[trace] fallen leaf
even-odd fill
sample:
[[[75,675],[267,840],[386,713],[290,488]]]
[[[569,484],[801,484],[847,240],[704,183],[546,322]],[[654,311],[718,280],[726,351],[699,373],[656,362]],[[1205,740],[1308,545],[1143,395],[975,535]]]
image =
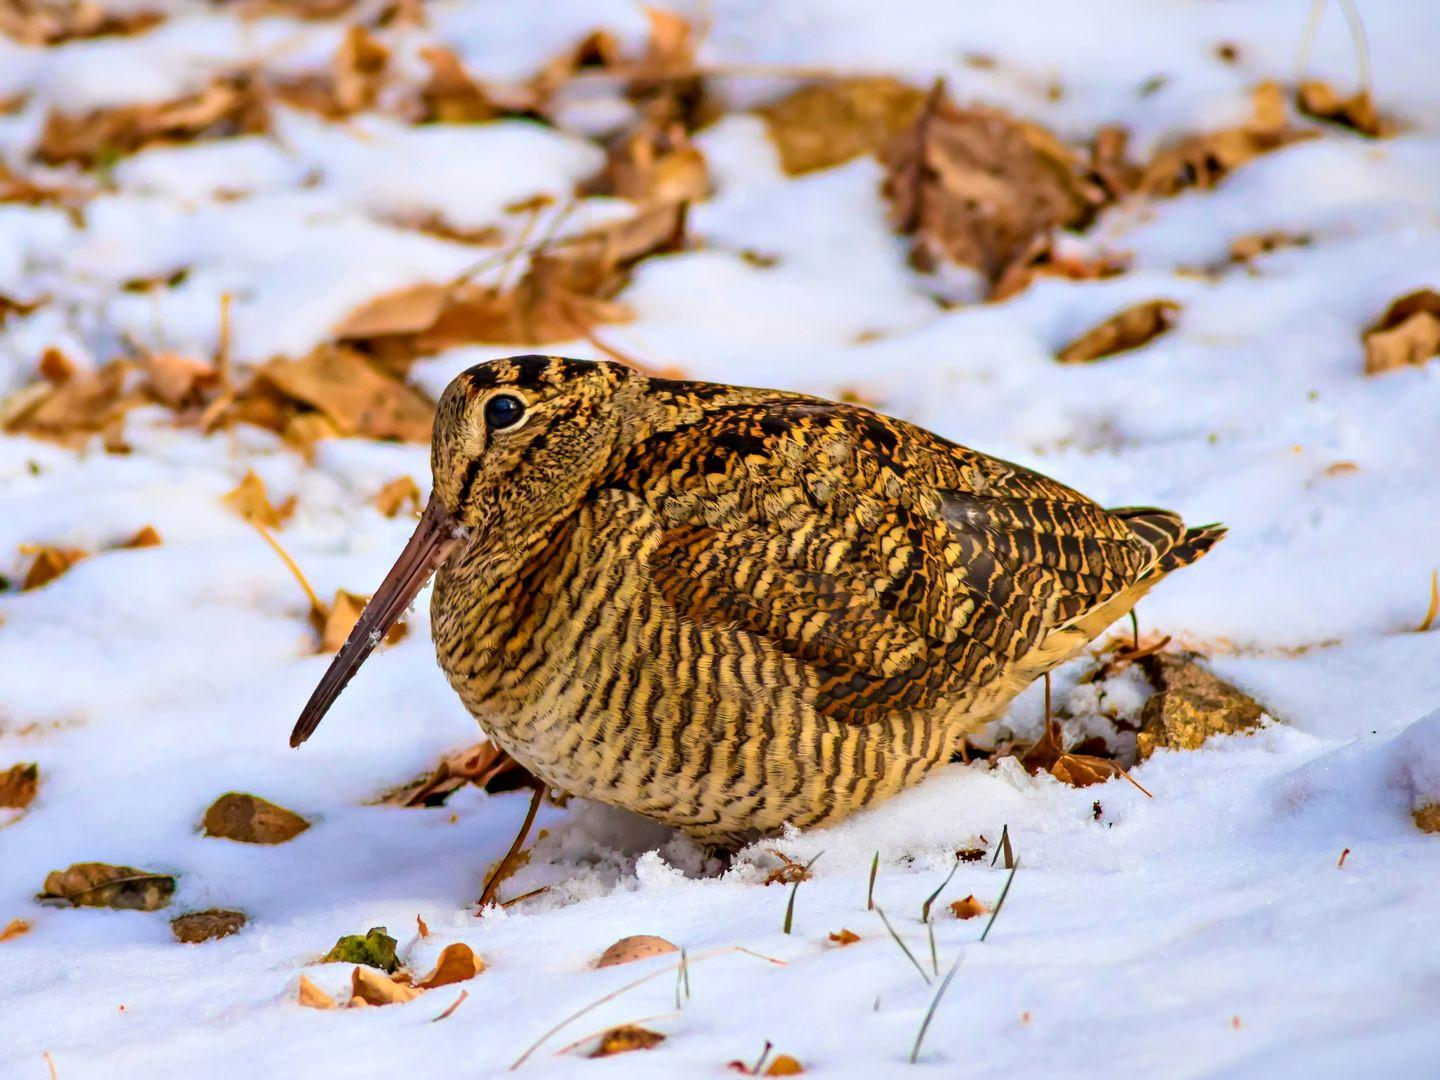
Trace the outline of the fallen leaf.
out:
[[[331,332],[338,339],[361,338],[395,334],[418,333],[434,325],[451,291],[449,284],[422,283],[410,286],[373,298],[350,312]]]
[[[337,652],[343,645],[356,624],[369,598],[363,595],[354,594],[342,589],[337,591],[334,601],[328,608],[321,611],[312,612],[312,619],[320,625],[320,652]],[[404,638],[409,629],[408,623],[397,621],[385,635],[384,642],[393,644]]]
[[[359,1004],[378,1006],[407,1002],[421,995],[424,991],[366,966],[357,966],[352,971],[352,996],[349,1005],[353,1007]]]
[[[235,792],[229,792],[219,797],[206,811],[203,823],[205,835],[246,843],[261,844],[279,844],[290,840],[308,828],[310,823],[300,815],[252,794]]]
[[[985,848],[981,847],[972,847],[957,850],[955,854],[956,860],[963,863],[972,863],[981,861],[987,853]]]
[[[429,937],[429,928],[422,916],[417,915],[416,918],[418,934],[423,939]]]
[[[841,947],[852,944],[861,940],[860,936],[847,929],[843,928],[838,932],[832,932],[828,935],[830,941]]]
[[[339,962],[370,966],[388,973],[397,971],[396,940],[389,936],[384,927],[371,928],[365,935],[347,935],[340,938],[321,962]]]
[[[678,951],[677,946],[663,938],[651,935],[634,935],[620,939],[605,950],[595,964],[597,969],[625,964]]]
[[[164,21],[165,16],[160,12],[141,8],[119,9],[87,0],[5,0],[0,6],[0,36],[7,36],[23,46],[51,46],[70,41],[141,33]]]
[[[0,774],[0,808],[23,809],[29,806],[36,796],[39,782],[39,769],[37,763],[17,763],[4,772]]]
[[[65,870],[52,871],[46,878],[40,900],[56,899],[69,901],[72,905],[150,911],[166,907],[175,890],[176,882],[173,876],[154,873],[129,867],[92,862],[73,864]]]
[[[335,102],[343,116],[372,107],[378,98],[390,54],[388,49],[358,23],[350,25],[331,65]]]
[[[414,985],[422,989],[431,989],[471,979],[485,969],[484,961],[475,955],[469,946],[463,943],[453,943],[444,948],[431,971],[415,981]]]
[[[272,529],[279,529],[294,511],[296,501],[293,495],[278,507],[274,506],[270,500],[263,480],[252,471],[248,471],[237,487],[222,497],[222,501],[248,522]]]
[[[88,553],[80,549],[62,548],[41,544],[39,545],[21,545],[21,554],[34,554],[34,560],[22,581],[21,590],[26,591],[39,588],[59,577],[78,562],[88,557]]]
[[[1142,707],[1141,728],[1136,737],[1138,759],[1145,760],[1157,749],[1197,749],[1212,735],[1248,731],[1258,726],[1265,710],[1254,699],[1200,666],[1193,657],[1174,653],[1154,653],[1142,659],[1139,664],[1157,690]]]
[[[429,68],[429,78],[420,92],[420,114],[416,119],[422,123],[480,123],[502,116],[508,111],[467,71],[458,56],[451,50],[436,46],[425,46],[418,53]]]
[[[1093,327],[1058,351],[1057,358],[1062,363],[1088,362],[1140,347],[1173,328],[1180,305],[1174,301],[1161,299],[1143,302],[1126,308]]]
[[[410,513],[418,513],[422,502],[421,491],[413,479],[408,476],[402,476],[385,484],[375,496],[373,501],[378,510],[388,518],[394,518],[403,509],[408,507]]]
[[[302,974],[299,979],[297,999],[300,1006],[319,1009],[332,1009],[335,1003],[333,998]]]
[[[1083,787],[1105,782],[1119,774],[1119,767],[1114,761],[1093,755],[1071,753],[1061,755],[1049,769],[1050,774],[1062,782],[1075,787]]]
[[[777,101],[756,110],[764,120],[785,172],[793,176],[835,166],[867,153],[880,158],[920,114],[926,103],[925,91],[888,77],[880,76],[825,81],[805,86]]]
[[[1050,236],[1037,237],[1030,250],[1006,267],[992,289],[988,299],[992,302],[1000,302],[1023,291],[1038,277],[1051,277],[1073,281],[1101,280],[1123,273],[1128,267],[1128,260],[1124,257],[1106,254],[1093,257],[1083,257],[1058,253]]]
[[[341,435],[429,443],[434,404],[416,389],[374,365],[353,349],[325,344],[300,360],[273,360],[258,369],[256,377],[267,382],[283,395],[325,414]]]
[[[1431,289],[1420,289],[1399,298],[1390,305],[1384,314],[1363,333],[1366,375],[1380,374],[1407,366],[1418,366],[1440,354],[1440,294]]]
[[[1055,228],[1079,225],[1104,201],[1104,192],[1086,177],[1078,161],[1052,134],[1036,125],[1018,121],[1001,111],[984,107],[960,108],[945,96],[943,84],[935,85],[918,116],[890,151],[883,191],[889,203],[891,223],[899,233],[913,237],[910,262],[921,271],[934,271],[947,262],[976,270],[993,286],[1010,266]]]
[[[487,741],[476,744],[445,756],[428,776],[387,793],[378,801],[382,804],[412,807],[431,807],[443,805],[451,793],[470,782],[489,791],[492,783],[502,779],[519,781],[530,774],[496,745]]]
[[[951,902],[949,908],[957,919],[970,919],[986,913],[990,910],[988,906],[978,900],[971,894],[962,899]]]
[[[779,1054],[771,1059],[763,1075],[772,1076],[783,1076],[804,1074],[805,1070],[802,1064],[793,1056],[785,1054]]]
[[[44,350],[38,363],[37,368],[42,378],[57,386],[62,385],[67,382],[79,372],[79,365],[62,350],[52,346]]]
[[[173,352],[160,352],[146,355],[141,363],[149,388],[160,401],[173,408],[200,404],[204,397],[220,387],[220,375],[210,363]]]
[[[32,384],[6,399],[0,413],[5,431],[53,441],[75,448],[96,434],[104,435],[123,423],[125,413],[132,407],[148,403],[151,399],[131,383],[130,377],[135,365],[118,359],[92,372],[77,372],[56,386],[45,383]]]
[[[616,1054],[649,1049],[664,1041],[666,1036],[660,1033],[631,1024],[625,1024],[610,1029],[601,1035],[597,1047],[586,1056],[593,1058],[605,1057]]]
[[[1293,129],[1286,121],[1284,93],[1277,84],[1265,81],[1252,90],[1252,118],[1246,123],[1234,128],[1189,136],[1160,150],[1144,168],[1137,183],[1139,192],[1153,196],[1172,196],[1189,187],[1212,188],[1230,172],[1258,156],[1303,139],[1315,137],[1316,133]]]
[[[704,155],[691,141],[683,125],[646,120],[618,139],[608,150],[606,163],[601,172],[581,185],[581,194],[619,197],[647,205],[693,202],[705,198],[711,185]]]
[[[137,549],[161,546],[163,542],[161,535],[152,525],[146,525],[116,546],[121,549]]]
[[[172,932],[180,942],[190,944],[200,943],[233,935],[246,925],[247,918],[244,913],[232,910],[210,909],[178,916],[171,921]]]
[[[1296,105],[1301,112],[1316,119],[1337,123],[1370,137],[1385,137],[1397,133],[1399,125],[1378,113],[1368,89],[1362,88],[1349,97],[1343,97],[1324,80],[1306,80],[1297,88]]]
[[[1412,816],[1416,827],[1422,831],[1430,833],[1440,833],[1440,803],[1428,803],[1414,809]]]
[[[1263,232],[1236,237],[1229,245],[1229,257],[1232,262],[1250,262],[1262,255],[1285,248],[1309,246],[1313,241],[1313,237],[1305,233],[1294,233],[1281,230],[1272,230]]]
[[[17,938],[30,931],[32,925],[27,921],[20,918],[13,918],[0,932],[0,942],[5,942]]]

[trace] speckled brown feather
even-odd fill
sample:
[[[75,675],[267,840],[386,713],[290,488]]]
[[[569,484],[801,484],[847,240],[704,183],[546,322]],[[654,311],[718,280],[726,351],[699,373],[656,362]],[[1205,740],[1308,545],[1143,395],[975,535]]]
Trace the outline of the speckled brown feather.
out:
[[[437,576],[431,608],[437,655],[454,688],[496,743],[556,787],[649,815],[710,843],[732,845],[790,822],[802,827],[830,822],[916,782],[1033,679],[1071,656],[1124,612],[1162,575],[1203,555],[1224,530],[1185,530],[1176,514],[1151,508],[1108,511],[1055,481],[863,408],[777,391],[653,379],[620,367],[541,356],[481,364],[458,377],[439,402],[433,458],[436,493],[469,534]],[[486,400],[502,391],[523,397],[528,417],[514,432],[486,432],[480,417]]]

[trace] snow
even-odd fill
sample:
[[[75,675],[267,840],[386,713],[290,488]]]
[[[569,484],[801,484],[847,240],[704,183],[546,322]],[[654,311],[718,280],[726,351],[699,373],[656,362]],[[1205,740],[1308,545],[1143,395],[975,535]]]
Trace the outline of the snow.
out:
[[[329,659],[314,654],[305,598],[278,558],[219,500],[251,468],[297,512],[278,534],[320,594],[372,591],[411,530],[370,504],[382,484],[406,474],[428,490],[428,448],[332,439],[307,463],[268,433],[246,428],[202,439],[156,408],[129,415],[127,456],[0,437],[0,575],[23,577],[22,543],[48,543],[95,552],[40,590],[0,592],[0,764],[39,762],[40,794],[28,811],[0,817],[0,926],[19,916],[33,929],[0,945],[0,1077],[81,1077],[497,1075],[563,1018],[645,974],[657,974],[548,1038],[519,1071],[541,1077],[714,1075],[772,1041],[818,1076],[900,1076],[933,992],[864,903],[872,856],[880,854],[875,899],[936,984],[920,908],[962,849],[1010,836],[1022,863],[989,937],[945,908],[968,893],[993,905],[1009,874],[986,860],[961,866],[935,908],[938,972],[964,957],[925,1039],[918,1076],[1424,1076],[1440,1055],[1440,947],[1433,930],[1440,839],[1415,829],[1412,811],[1440,799],[1440,631],[1416,634],[1440,554],[1440,362],[1366,379],[1358,336],[1397,295],[1440,280],[1440,75],[1426,49],[1440,25],[1430,0],[1361,1],[1378,99],[1408,130],[1379,144],[1334,129],[1246,164],[1215,190],[1110,210],[1072,246],[1084,253],[1127,253],[1131,270],[1100,282],[1040,281],[1006,303],[941,308],[886,225],[874,161],[786,179],[757,118],[733,114],[698,136],[717,190],[690,214],[697,249],[644,261],[623,296],[637,318],[597,332],[616,349],[692,376],[866,398],[957,441],[1036,467],[1112,505],[1155,503],[1231,527],[1225,542],[1141,603],[1141,626],[1205,652],[1214,671],[1261,700],[1270,717],[1258,732],[1155,755],[1131,772],[1154,798],[1121,781],[1079,790],[1007,763],[947,766],[921,786],[835,827],[756,845],[724,873],[668,830],[583,802],[541,811],[546,836],[503,893],[548,892],[477,920],[472,901],[524,815],[525,795],[460,790],[440,809],[398,809],[374,801],[479,736],[432,659],[427,594],[414,607],[408,636],[372,659],[302,751],[287,748],[288,729]],[[276,139],[246,137],[143,152],[120,162],[77,224],[56,208],[0,205],[0,294],[53,302],[0,326],[0,391],[28,384],[46,345],[98,363],[123,341],[211,356],[222,294],[232,294],[236,365],[308,352],[352,309],[381,292],[463,274],[488,251],[416,230],[416,217],[516,236],[526,217],[506,209],[542,194],[560,200],[602,161],[592,141],[520,121],[413,129],[375,115],[332,126],[285,111]],[[1244,118],[1257,79],[1292,81],[1308,4],[1107,0],[1084,8],[1047,0],[982,4],[716,0],[703,53],[736,103],[770,98],[794,81],[733,74],[748,64],[886,71],[1011,108],[1074,137],[1122,121],[1143,145]],[[0,154],[20,161],[45,110],[165,100],[243,62],[296,72],[324,66],[344,28],[183,8],[147,34],[33,50],[0,42],[0,92],[37,95],[21,115],[0,118]],[[645,13],[630,2],[531,5],[447,0],[425,30],[385,31],[402,53],[439,40],[486,78],[520,81],[595,28],[607,27],[632,54],[644,46]],[[313,963],[342,935],[386,925],[415,971],[461,940],[489,964],[477,979],[387,1009],[312,1011],[294,1003],[301,973],[343,999],[350,969]],[[43,907],[33,901],[48,871],[91,859],[178,874],[177,899],[165,914]],[[1056,365],[1053,350],[1126,304],[1159,296],[1183,304],[1177,329],[1138,351],[1094,364]],[[199,835],[205,806],[232,788],[268,797],[315,822],[289,844],[251,847]],[[1054,681],[1073,737],[1111,731],[1102,711],[1134,715],[1147,693],[1133,675],[1089,687],[1077,660]],[[598,972],[590,964],[612,942],[631,933],[659,934],[687,948],[693,995],[677,1010],[671,957]],[[556,1052],[591,1032],[639,1018],[669,1038],[655,1050],[591,1062]],[[244,909],[251,922],[238,936],[191,947],[173,941],[168,916],[213,906]],[[1354,77],[1345,21],[1333,10],[1320,26],[1311,67],[1343,87]],[[413,379],[432,394],[468,364],[525,349],[474,345],[419,362]],[[775,847],[815,868],[796,896],[794,934],[781,933],[789,889],[762,886]],[[1309,235],[1310,243],[1226,266],[1231,240],[1272,229]],[[1020,697],[991,736],[1034,736],[1044,709],[1038,685]],[[564,229],[621,212],[612,200],[583,200]],[[113,549],[147,523],[165,538],[156,548]],[[183,282],[146,293],[121,286],[184,271]],[[1235,66],[1211,55],[1222,40],[1240,49]],[[827,939],[844,926],[863,939],[842,949]],[[546,350],[594,357],[590,342]]]

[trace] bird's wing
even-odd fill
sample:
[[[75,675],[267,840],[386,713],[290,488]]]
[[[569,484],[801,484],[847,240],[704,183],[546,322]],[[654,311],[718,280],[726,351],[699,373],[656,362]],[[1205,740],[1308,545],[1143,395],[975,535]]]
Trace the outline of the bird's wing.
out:
[[[662,537],[647,557],[647,569],[659,592],[681,617],[701,624],[729,626],[761,636],[812,672],[816,710],[841,722],[869,722],[901,710],[926,707],[966,686],[999,678],[1051,630],[1080,618],[1144,574],[1156,553],[1124,520],[1047,477],[948,443],[926,431],[856,407],[778,394],[771,399],[717,405],[691,424],[656,435],[632,449],[606,484],[635,492],[651,506]]]

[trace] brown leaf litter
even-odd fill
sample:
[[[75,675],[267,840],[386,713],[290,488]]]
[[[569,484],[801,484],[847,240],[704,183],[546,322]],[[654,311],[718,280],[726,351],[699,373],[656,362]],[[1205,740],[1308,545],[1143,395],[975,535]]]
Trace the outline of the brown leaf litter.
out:
[[[1407,294],[1394,301],[1380,318],[1362,333],[1365,350],[1365,374],[1370,375],[1381,374],[1408,366],[1419,366],[1440,354],[1440,293],[1427,287]]]
[[[376,105],[388,73],[390,50],[359,23],[349,26],[327,70],[308,73],[276,83],[273,89],[277,98],[290,107],[316,113],[331,121],[342,120]]]
[[[844,928],[837,932],[832,932],[827,936],[831,942],[841,947],[855,943],[861,940],[861,937],[848,929]]]
[[[46,878],[40,900],[64,900],[75,906],[102,907],[148,911],[158,910],[168,905],[176,887],[176,879],[172,876],[124,866],[87,862],[73,864],[65,870],[52,871]]]
[[[1055,358],[1063,363],[1077,363],[1094,361],[1143,346],[1174,327],[1181,307],[1177,302],[1166,299],[1156,299],[1131,305],[1093,327],[1060,349]]]
[[[372,501],[378,510],[387,518],[395,518],[403,509],[412,514],[418,513],[422,504],[421,491],[411,476],[401,476],[387,483],[377,492]]]
[[[37,763],[22,763],[14,765],[4,772],[0,772],[0,808],[15,809],[25,809],[32,803],[38,793],[39,783],[39,767]]]
[[[196,944],[233,935],[246,926],[247,918],[243,912],[219,909],[210,909],[181,915],[171,920],[172,932],[178,941],[188,944]]]
[[[926,92],[888,76],[833,79],[804,86],[777,101],[755,110],[764,120],[785,172],[793,176],[821,169],[830,168],[866,154],[879,158],[888,153],[895,140],[910,128],[926,106]]]
[[[982,902],[978,901],[972,893],[963,898],[950,903],[949,907],[955,918],[963,920],[970,919],[989,912],[990,908]]]
[[[335,1003],[333,998],[305,976],[301,975],[299,979],[297,994],[297,1000],[299,1004],[305,1007],[320,1009],[332,1009]]]
[[[1136,737],[1138,759],[1143,761],[1158,749],[1196,750],[1212,735],[1251,731],[1259,726],[1264,710],[1254,699],[1201,666],[1194,655],[1161,652],[1142,658],[1140,666],[1157,690],[1144,705],[1141,714],[1141,728]]]
[[[308,829],[311,823],[299,814],[250,793],[228,792],[217,799],[206,811],[203,821],[203,829],[206,836],[254,844],[277,844],[286,842]]]
[[[620,135],[608,149],[606,164],[598,174],[580,186],[579,194],[620,197],[647,206],[686,203],[704,199],[711,187],[705,156],[692,142],[684,127],[680,123],[645,120],[629,131]]]
[[[595,962],[595,968],[602,968],[621,965],[678,951],[678,947],[666,939],[653,935],[632,935],[619,940],[607,948]]]
[[[1362,88],[1349,96],[1343,96],[1325,81],[1316,79],[1301,82],[1296,92],[1296,106],[1301,113],[1318,120],[1339,124],[1366,136],[1380,138],[1392,136],[1400,130],[1400,125],[1392,119],[1381,114],[1375,105],[1368,88]]]
[[[143,33],[164,21],[162,12],[143,9],[126,9],[90,0],[0,0],[0,33],[21,45],[36,47],[51,46],[70,41]]]
[[[763,884],[767,886],[774,884],[790,885],[809,880],[813,877],[808,865],[795,862],[783,852],[777,849],[772,849],[773,854],[781,860],[781,865],[770,870]]]
[[[389,974],[372,966],[358,965],[352,969],[351,980],[352,995],[347,1007],[380,1006],[407,1002],[432,989],[472,979],[485,970],[485,963],[465,943],[453,943],[445,947],[431,971],[416,980],[405,970]],[[329,998],[312,985],[312,997],[316,994]],[[306,991],[302,984],[301,995],[303,1005]],[[329,1008],[328,1004],[317,1004],[311,1007]]]
[[[586,1056],[592,1058],[606,1057],[616,1054],[650,1049],[664,1041],[666,1036],[660,1033],[632,1024],[623,1024],[605,1031],[599,1038],[598,1044]]]
[[[0,931],[0,943],[15,939],[31,931],[31,924],[27,921],[18,917],[10,920]]]
[[[248,470],[238,486],[222,497],[222,501],[246,521],[270,529],[279,529],[293,513],[297,499],[292,495],[278,507],[273,504],[263,481],[253,470]]]
[[[1415,825],[1419,830],[1429,833],[1440,833],[1440,803],[1430,802],[1417,807],[1412,811],[1412,817]]]
[[[430,774],[404,786],[388,792],[379,799],[380,804],[410,807],[440,806],[455,791],[467,784],[473,784],[488,791],[511,790],[524,784],[530,774],[496,745],[487,741],[478,743],[444,756]]]
[[[59,577],[80,561],[88,557],[89,553],[81,549],[58,547],[46,544],[25,544],[20,547],[21,555],[33,555],[34,559],[21,583],[22,592],[39,588]]]

